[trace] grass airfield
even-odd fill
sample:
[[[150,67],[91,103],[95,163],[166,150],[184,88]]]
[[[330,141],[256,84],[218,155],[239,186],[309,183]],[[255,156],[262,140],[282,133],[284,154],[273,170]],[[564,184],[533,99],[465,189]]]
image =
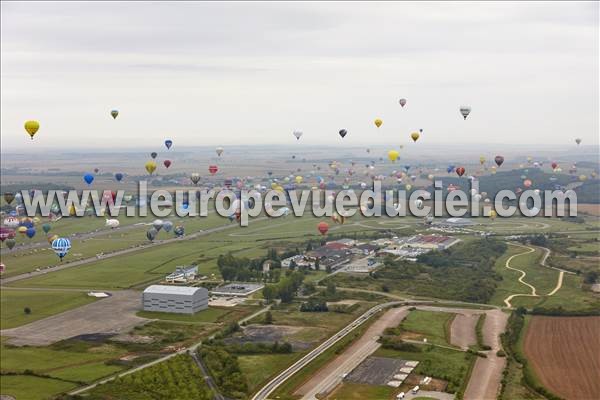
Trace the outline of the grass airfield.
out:
[[[1,290],[2,308],[0,322],[3,329],[12,328],[95,301],[84,294],[89,289],[112,291],[131,288],[140,290],[152,283],[159,281],[177,266],[195,263],[199,264],[199,274],[219,279],[216,260],[219,255],[231,252],[240,257],[256,257],[264,255],[269,247],[304,245],[307,240],[322,240],[316,229],[317,222],[328,221],[330,228],[327,237],[362,235],[366,233],[390,231],[400,236],[431,232],[420,218],[370,218],[355,216],[338,226],[326,217],[319,218],[311,215],[251,220],[248,227],[241,227],[225,218],[212,214],[205,218],[161,218],[185,225],[187,235],[225,225],[227,229],[188,240],[183,239],[167,244],[144,248],[123,256],[94,259],[83,265],[13,282]],[[120,358],[129,352],[128,348],[81,345],[52,346],[40,348],[14,348],[2,342],[2,371],[22,372],[29,367],[41,376],[15,375],[3,377],[3,392],[21,394],[26,398],[43,398],[40,393],[61,393],[130,367],[132,363],[114,364],[105,362]],[[479,218],[474,220],[477,224],[458,234],[463,240],[473,240],[482,230],[502,236],[515,234],[568,232],[575,237],[590,238],[600,225],[595,218],[588,219],[585,224],[577,224],[552,218],[531,218],[495,219]],[[123,219],[120,228],[91,238],[83,239],[74,238],[71,252],[64,262],[95,257],[100,252],[107,254],[124,248],[140,246],[148,242],[145,236],[148,225],[127,227],[140,222],[150,224],[154,217]],[[43,242],[45,238],[35,236],[41,247],[35,249],[3,251],[2,260],[7,266],[6,276],[13,276],[60,263],[55,255]],[[201,318],[197,321],[156,321],[135,332],[141,334],[164,331],[164,337],[184,337],[188,340],[207,335],[220,325]],[[563,287],[555,296],[537,299],[515,298],[514,305],[531,306],[543,301],[547,304],[564,304],[569,301],[577,307],[594,300],[581,295],[580,276],[565,275]],[[270,356],[269,366],[256,375],[256,365],[264,365],[267,356],[240,355],[242,369],[252,377],[256,385],[296,358],[298,354]],[[557,272],[536,266],[541,250],[517,260],[520,266],[526,268],[541,293],[547,293],[553,286]],[[104,218],[87,217],[83,218],[65,218],[53,224],[51,233],[69,234],[76,233],[82,234],[97,229],[104,230]],[[521,289],[515,281],[515,271],[502,271],[499,260],[498,270],[504,278],[491,304],[501,305],[505,294]],[[275,320],[280,319],[282,323],[299,324],[289,315],[275,313]],[[446,359],[452,354],[428,354],[433,360]],[[160,232],[157,241],[172,237],[172,233]],[[41,364],[35,362],[42,354],[48,361]],[[23,314],[24,307],[31,307],[31,315]],[[513,254],[512,245],[505,257]],[[589,251],[589,246],[584,246],[581,251]]]

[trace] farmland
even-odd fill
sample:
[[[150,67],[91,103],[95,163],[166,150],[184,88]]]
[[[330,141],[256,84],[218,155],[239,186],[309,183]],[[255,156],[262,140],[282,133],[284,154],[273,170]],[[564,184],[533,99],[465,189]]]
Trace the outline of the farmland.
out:
[[[600,369],[600,361],[597,356],[600,352],[600,317],[557,317],[533,316],[528,325],[523,344],[523,350],[531,367],[542,384],[560,397],[568,398],[591,399],[600,397],[600,381],[597,374]]]

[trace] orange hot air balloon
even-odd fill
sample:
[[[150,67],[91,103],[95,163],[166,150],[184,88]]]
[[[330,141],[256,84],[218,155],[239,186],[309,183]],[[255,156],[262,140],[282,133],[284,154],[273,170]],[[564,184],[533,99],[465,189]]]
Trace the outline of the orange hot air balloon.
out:
[[[325,222],[320,222],[317,226],[318,231],[322,234],[320,235],[326,235],[329,229],[329,225]]]

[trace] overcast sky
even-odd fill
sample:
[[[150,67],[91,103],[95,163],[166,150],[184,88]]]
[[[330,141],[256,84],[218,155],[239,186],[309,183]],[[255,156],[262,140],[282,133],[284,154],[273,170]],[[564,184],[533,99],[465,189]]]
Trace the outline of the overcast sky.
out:
[[[1,143],[3,150],[37,147],[125,147],[161,145],[167,136],[177,145],[294,144],[293,129],[304,130],[301,144],[408,144],[410,131],[424,129],[419,145],[450,142],[547,144],[573,145],[574,137],[581,137],[585,144],[599,143],[599,2],[458,2],[448,3],[370,2],[160,3],[120,2],[1,2]],[[27,119],[39,119],[41,128],[32,144],[22,126]],[[462,104],[472,106],[472,114],[464,122],[458,110]],[[113,121],[109,110],[118,108],[120,116]],[[379,130],[372,122],[376,117],[385,121]],[[343,142],[337,133],[341,128],[349,131]],[[403,110],[397,103],[402,96],[409,101]]]

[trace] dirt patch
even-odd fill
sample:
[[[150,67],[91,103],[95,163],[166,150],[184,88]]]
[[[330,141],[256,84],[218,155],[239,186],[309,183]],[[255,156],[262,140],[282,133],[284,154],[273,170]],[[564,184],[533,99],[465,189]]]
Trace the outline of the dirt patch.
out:
[[[600,369],[600,335],[600,317],[557,317],[533,316],[529,324],[524,341],[524,352],[541,383],[557,395],[564,398],[583,399],[600,399],[600,380],[598,376]]]
[[[486,311],[486,318],[483,325],[483,338],[484,344],[491,346],[492,350],[485,352],[487,358],[477,357],[469,382],[465,391],[464,399],[467,400],[495,399],[499,391],[502,375],[506,362],[506,358],[496,356],[496,353],[501,347],[499,336],[505,329],[508,317],[506,314],[499,310]]]
[[[600,204],[579,204],[578,202],[577,206],[577,210],[578,212],[594,216],[600,216]]]
[[[450,340],[451,344],[465,349],[469,349],[469,346],[477,344],[477,340],[475,328],[480,316],[479,314],[464,314],[456,314],[452,322],[450,332]]]
[[[311,347],[314,343],[310,341],[305,341],[297,339],[293,336],[302,336],[302,332],[308,328],[284,325],[268,325],[252,324],[244,327],[242,333],[225,339],[225,343],[233,344],[254,343],[260,343],[289,342],[292,346],[294,350],[304,350]]]
[[[124,334],[120,334],[120,335],[114,337],[110,340],[117,342],[128,343],[135,343],[148,344],[154,342],[155,340],[154,338],[150,336],[140,335]]]
[[[344,305],[352,306],[353,305],[359,303],[359,300],[340,300],[342,301],[330,302],[326,302],[327,306]]]
[[[141,292],[129,290],[112,292],[110,297],[46,318],[42,319],[20,327],[0,331],[1,335],[10,337],[8,343],[19,346],[25,345],[44,346],[66,339],[83,335],[97,336],[99,334],[117,334],[131,330],[134,326],[142,324],[149,320],[136,316],[136,312],[141,309]]]

